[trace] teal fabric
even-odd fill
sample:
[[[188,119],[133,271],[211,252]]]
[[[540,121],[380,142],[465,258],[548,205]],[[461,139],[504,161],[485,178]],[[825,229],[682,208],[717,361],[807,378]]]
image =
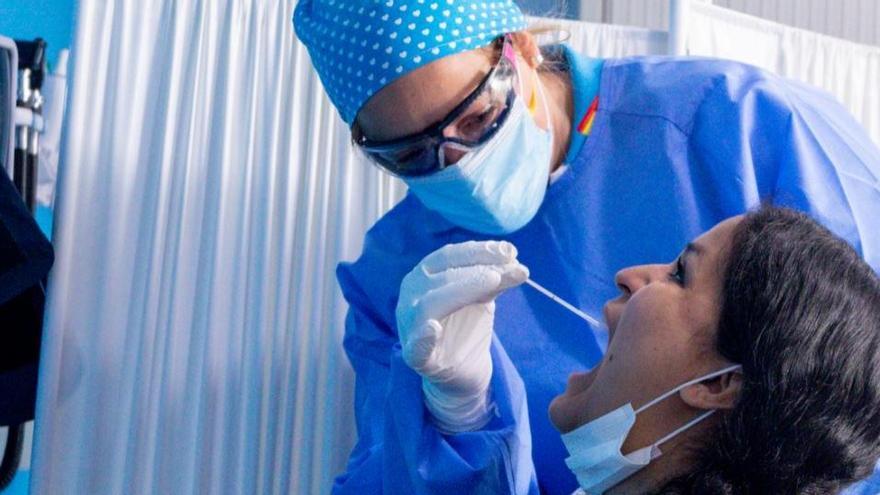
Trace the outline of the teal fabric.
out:
[[[577,156],[587,137],[577,131],[577,127],[592,102],[598,94],[600,89],[599,84],[604,61],[603,59],[589,57],[579,54],[571,49],[568,45],[561,45],[564,52],[565,59],[569,66],[569,72],[573,89],[574,109],[570,143],[564,163],[571,164]]]

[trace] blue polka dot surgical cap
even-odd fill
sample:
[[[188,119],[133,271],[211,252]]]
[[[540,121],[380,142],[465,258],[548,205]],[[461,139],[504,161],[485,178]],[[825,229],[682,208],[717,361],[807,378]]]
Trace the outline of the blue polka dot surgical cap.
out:
[[[497,36],[526,28],[523,12],[511,0],[299,0],[292,18],[297,35],[308,49],[313,63],[331,100],[346,123],[352,124],[358,111],[373,94],[402,75],[440,58],[487,45]]]

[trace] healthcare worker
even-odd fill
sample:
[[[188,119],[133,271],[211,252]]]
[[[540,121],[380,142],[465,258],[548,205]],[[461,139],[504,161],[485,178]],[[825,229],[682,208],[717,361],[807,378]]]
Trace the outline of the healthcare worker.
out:
[[[509,0],[300,0],[293,16],[295,28],[341,118],[350,126],[355,146],[373,162],[408,183],[409,194],[369,230],[359,260],[338,266],[338,281],[350,306],[344,344],[356,374],[355,408],[358,439],[345,472],[336,479],[334,493],[523,493],[570,494],[578,485],[565,463],[566,451],[546,412],[550,400],[563,390],[568,373],[598,363],[607,337],[522,282],[529,277],[592,315],[615,294],[614,273],[622,267],[675,257],[680,246],[720,221],[769,200],[807,212],[854,245],[875,269],[880,269],[880,153],[848,113],[828,95],[742,64],[720,60],[646,57],[596,61],[562,46],[539,48],[519,8]]]

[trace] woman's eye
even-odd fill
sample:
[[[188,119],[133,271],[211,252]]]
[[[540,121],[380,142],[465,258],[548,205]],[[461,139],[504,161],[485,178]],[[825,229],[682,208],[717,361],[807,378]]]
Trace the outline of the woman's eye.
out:
[[[494,121],[495,107],[491,105],[482,111],[466,118],[461,127],[463,134],[474,139],[479,138],[486,127]]]
[[[413,162],[420,158],[422,154],[422,150],[416,149],[409,149],[411,150],[406,150],[399,153],[395,156],[393,161],[400,164],[405,164]]]
[[[675,263],[675,270],[670,274],[670,278],[675,282],[683,286],[685,285],[685,267],[681,256],[679,256]]]

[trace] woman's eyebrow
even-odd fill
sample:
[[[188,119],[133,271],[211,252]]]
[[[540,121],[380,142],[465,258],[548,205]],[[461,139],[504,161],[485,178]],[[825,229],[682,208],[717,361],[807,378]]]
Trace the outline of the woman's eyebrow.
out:
[[[699,244],[695,242],[689,242],[685,248],[684,254],[690,254],[701,255],[704,251],[704,247]]]
[[[693,273],[693,270],[696,270],[695,266],[699,264],[698,262],[692,260],[692,258],[700,258],[700,256],[704,251],[704,247],[696,242],[689,242],[686,246],[681,256],[682,261],[686,268],[686,271]]]

